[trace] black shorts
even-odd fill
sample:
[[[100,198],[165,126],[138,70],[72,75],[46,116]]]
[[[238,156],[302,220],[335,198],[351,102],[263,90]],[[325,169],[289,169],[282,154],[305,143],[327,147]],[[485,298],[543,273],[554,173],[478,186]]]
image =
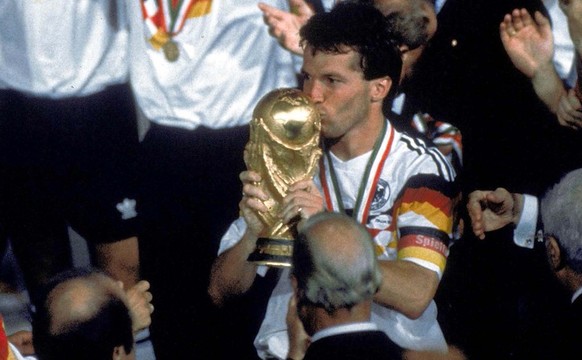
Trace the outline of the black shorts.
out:
[[[0,221],[6,224],[9,236],[21,239],[19,232],[36,233],[40,237],[51,228],[60,228],[69,225],[91,243],[114,242],[137,234],[135,204],[137,183],[136,162],[139,142],[137,132],[135,106],[129,84],[112,86],[98,93],[83,97],[52,99],[32,97],[12,90],[0,90]]]

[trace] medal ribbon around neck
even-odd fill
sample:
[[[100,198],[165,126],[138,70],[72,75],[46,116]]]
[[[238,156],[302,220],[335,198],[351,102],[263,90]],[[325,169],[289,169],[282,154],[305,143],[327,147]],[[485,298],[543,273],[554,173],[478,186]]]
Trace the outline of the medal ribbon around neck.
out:
[[[390,152],[394,136],[394,128],[385,120],[383,126],[382,131],[375,143],[360,184],[357,197],[352,216],[362,224],[366,224],[371,204],[374,197],[377,184],[385,162]],[[327,208],[344,213],[345,213],[342,196],[341,195],[337,178],[329,150],[326,149],[325,156],[321,158],[320,173],[320,178],[326,202]],[[330,189],[330,184],[333,188],[333,193]],[[330,170],[326,172],[326,167]]]
[[[162,2],[163,9],[165,30],[170,36],[177,34],[181,30],[184,25],[185,20],[190,8],[195,1],[196,0],[167,0]]]
[[[170,37],[178,33],[183,27],[186,19],[195,3],[200,3],[200,0],[142,0],[142,10],[147,30],[152,38],[161,36],[165,39],[156,40],[163,43],[158,45],[153,45],[158,49]],[[206,10],[202,10],[204,14],[209,10],[209,6],[205,6]],[[164,34],[160,36],[160,30]]]
[[[182,30],[187,18],[204,16],[210,12],[212,0],[141,0],[143,17],[144,16],[146,36],[149,42],[156,51],[163,50],[164,55],[169,62],[174,62],[180,57],[180,48],[172,38]]]

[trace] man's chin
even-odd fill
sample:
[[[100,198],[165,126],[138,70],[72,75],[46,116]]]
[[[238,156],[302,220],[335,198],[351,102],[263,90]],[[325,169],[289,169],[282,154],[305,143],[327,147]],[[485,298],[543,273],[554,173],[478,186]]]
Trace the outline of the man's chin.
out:
[[[341,137],[328,137],[324,134],[322,133],[324,143],[326,148],[329,148],[340,141]]]

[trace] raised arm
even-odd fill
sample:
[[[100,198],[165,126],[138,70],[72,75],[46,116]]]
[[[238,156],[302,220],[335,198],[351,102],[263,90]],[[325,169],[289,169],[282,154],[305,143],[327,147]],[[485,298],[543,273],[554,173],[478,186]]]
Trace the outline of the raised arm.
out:
[[[560,122],[563,125],[578,129],[582,128],[582,81],[579,80],[582,73],[582,0],[561,0],[559,3],[560,7],[566,16],[568,23],[569,33],[576,50],[576,67],[578,76],[578,80],[573,91],[570,91],[567,97],[562,98],[558,114]]]
[[[535,91],[538,96],[552,112],[557,114],[560,98],[566,94],[566,90],[552,62],[554,49],[552,33],[549,20],[536,10],[533,19],[526,9],[514,9],[511,14],[506,14],[500,25],[500,37],[505,49],[511,60],[518,70],[531,79]]]
[[[250,289],[256,277],[257,267],[254,263],[246,261],[248,257],[255,249],[257,240],[264,227],[256,212],[268,212],[264,202],[270,198],[257,184],[262,180],[258,173],[251,171],[243,171],[240,176],[243,186],[243,198],[239,204],[240,212],[245,223],[239,220],[231,227],[225,236],[234,236],[236,244],[218,256],[214,262],[211,271],[210,283],[208,291],[213,302],[220,307],[230,296],[243,294]],[[279,215],[284,223],[288,223],[298,217],[306,218],[324,209],[322,197],[312,180],[301,180],[289,187],[288,193],[283,200]]]
[[[268,211],[263,202],[268,200],[268,195],[260,187],[253,185],[260,182],[261,178],[257,172],[245,171],[240,174],[240,178],[243,185],[243,196],[239,204],[240,213],[245,222],[238,221],[231,225],[225,237],[233,238],[236,244],[219,255],[212,265],[208,292],[212,300],[216,305],[221,306],[230,296],[242,294],[249,290],[253,283],[256,276],[257,266],[253,263],[247,261],[248,256],[254,251],[258,237],[264,226],[254,211]]]
[[[262,12],[265,23],[269,28],[270,35],[276,38],[282,47],[295,54],[302,56],[303,51],[300,45],[300,41],[299,30],[314,13],[313,9],[303,0],[288,0],[292,11],[288,12],[263,3],[259,3],[259,7]]]
[[[562,10],[566,16],[568,21],[568,25],[570,36],[573,42],[577,52],[579,56],[582,56],[582,0],[560,0],[559,5]]]

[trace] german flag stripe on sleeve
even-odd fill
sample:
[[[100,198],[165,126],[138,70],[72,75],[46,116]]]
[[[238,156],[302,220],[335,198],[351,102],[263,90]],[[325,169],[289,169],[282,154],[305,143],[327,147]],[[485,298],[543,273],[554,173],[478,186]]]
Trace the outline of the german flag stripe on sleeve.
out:
[[[406,182],[404,189],[412,189],[427,188],[435,191],[440,193],[444,196],[448,198],[455,198],[459,192],[458,185],[455,181],[448,181],[437,175],[433,174],[418,174],[409,178]]]
[[[422,201],[402,202],[398,208],[398,215],[400,216],[409,212],[413,212],[423,217],[437,228],[442,230],[448,233],[452,232],[453,221],[450,209],[437,207],[433,205],[433,203],[429,201],[426,198]]]
[[[449,234],[452,234],[453,220],[453,199],[449,196],[455,194],[452,183],[448,182],[437,176],[425,174],[420,174],[411,178],[401,192],[393,208],[394,216],[399,217],[404,214],[412,212],[422,217],[437,228]],[[405,226],[408,224],[401,224]]]
[[[417,204],[429,204],[433,208],[438,209],[445,216],[451,216],[452,212],[452,200],[440,192],[424,187],[420,188],[406,188],[400,199],[402,205],[419,203]]]

